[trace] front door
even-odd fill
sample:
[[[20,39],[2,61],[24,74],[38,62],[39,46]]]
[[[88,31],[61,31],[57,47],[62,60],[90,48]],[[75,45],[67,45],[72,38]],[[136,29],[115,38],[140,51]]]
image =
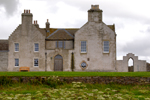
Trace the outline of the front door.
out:
[[[61,55],[57,55],[56,57],[55,55],[54,66],[54,71],[63,71],[63,59]]]

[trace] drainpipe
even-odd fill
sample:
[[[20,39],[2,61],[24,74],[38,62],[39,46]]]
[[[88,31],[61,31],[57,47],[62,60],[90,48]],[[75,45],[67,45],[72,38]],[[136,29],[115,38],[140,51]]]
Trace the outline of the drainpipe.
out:
[[[45,73],[47,70],[47,52],[45,52]]]

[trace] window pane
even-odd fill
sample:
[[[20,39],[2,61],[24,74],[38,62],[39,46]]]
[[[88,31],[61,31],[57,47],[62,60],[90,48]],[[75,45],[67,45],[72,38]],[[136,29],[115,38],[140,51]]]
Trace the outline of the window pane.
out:
[[[103,52],[105,53],[109,53],[109,41],[104,41],[103,44]]]
[[[34,59],[34,66],[38,66],[38,59]]]
[[[19,59],[15,59],[15,66],[19,66]]]
[[[35,43],[35,51],[39,51],[39,44],[37,43]]]
[[[65,48],[65,40],[64,42],[64,50]]]
[[[58,48],[62,48],[63,46],[63,42],[62,41],[58,41]]]
[[[57,40],[55,46],[56,44],[56,49],[57,47]]]
[[[84,61],[82,64],[81,62],[81,67],[84,68],[86,67],[86,63]]]
[[[81,52],[86,52],[86,41],[81,41]]]
[[[15,51],[19,51],[19,43],[15,43]]]

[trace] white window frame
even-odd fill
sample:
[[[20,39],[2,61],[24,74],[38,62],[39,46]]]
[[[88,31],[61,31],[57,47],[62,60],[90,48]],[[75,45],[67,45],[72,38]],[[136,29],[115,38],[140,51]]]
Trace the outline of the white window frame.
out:
[[[39,52],[39,43],[34,43],[34,48],[34,52]],[[38,51],[35,50],[36,49],[35,44],[38,44]]]
[[[19,52],[19,47],[19,43],[15,42],[17,43],[14,43],[14,50],[15,52]],[[16,44],[18,44],[18,47],[16,47]],[[17,48],[18,50],[16,50]]]
[[[87,41],[81,41],[81,53],[87,53]]]
[[[15,67],[19,67],[19,58],[15,58]],[[18,60],[18,65],[16,65],[16,60]]]
[[[103,53],[109,53],[110,44],[109,41],[103,41]]]
[[[39,60],[38,58],[34,58],[33,61],[33,66],[35,67],[39,67]],[[35,66],[35,59],[37,59],[38,61],[38,66]]]

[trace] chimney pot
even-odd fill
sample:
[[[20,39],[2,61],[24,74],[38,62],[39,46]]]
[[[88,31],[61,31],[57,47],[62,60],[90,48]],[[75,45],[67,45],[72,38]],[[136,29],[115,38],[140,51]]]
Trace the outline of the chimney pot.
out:
[[[34,23],[35,25],[35,21],[34,19]]]
[[[36,23],[37,25],[37,21],[36,19]]]
[[[29,12],[30,14],[30,9]]]
[[[48,23],[48,18],[47,21]]]
[[[91,5],[91,8],[94,9],[99,9],[99,5]]]
[[[25,10],[24,8],[24,12],[25,14]]]

